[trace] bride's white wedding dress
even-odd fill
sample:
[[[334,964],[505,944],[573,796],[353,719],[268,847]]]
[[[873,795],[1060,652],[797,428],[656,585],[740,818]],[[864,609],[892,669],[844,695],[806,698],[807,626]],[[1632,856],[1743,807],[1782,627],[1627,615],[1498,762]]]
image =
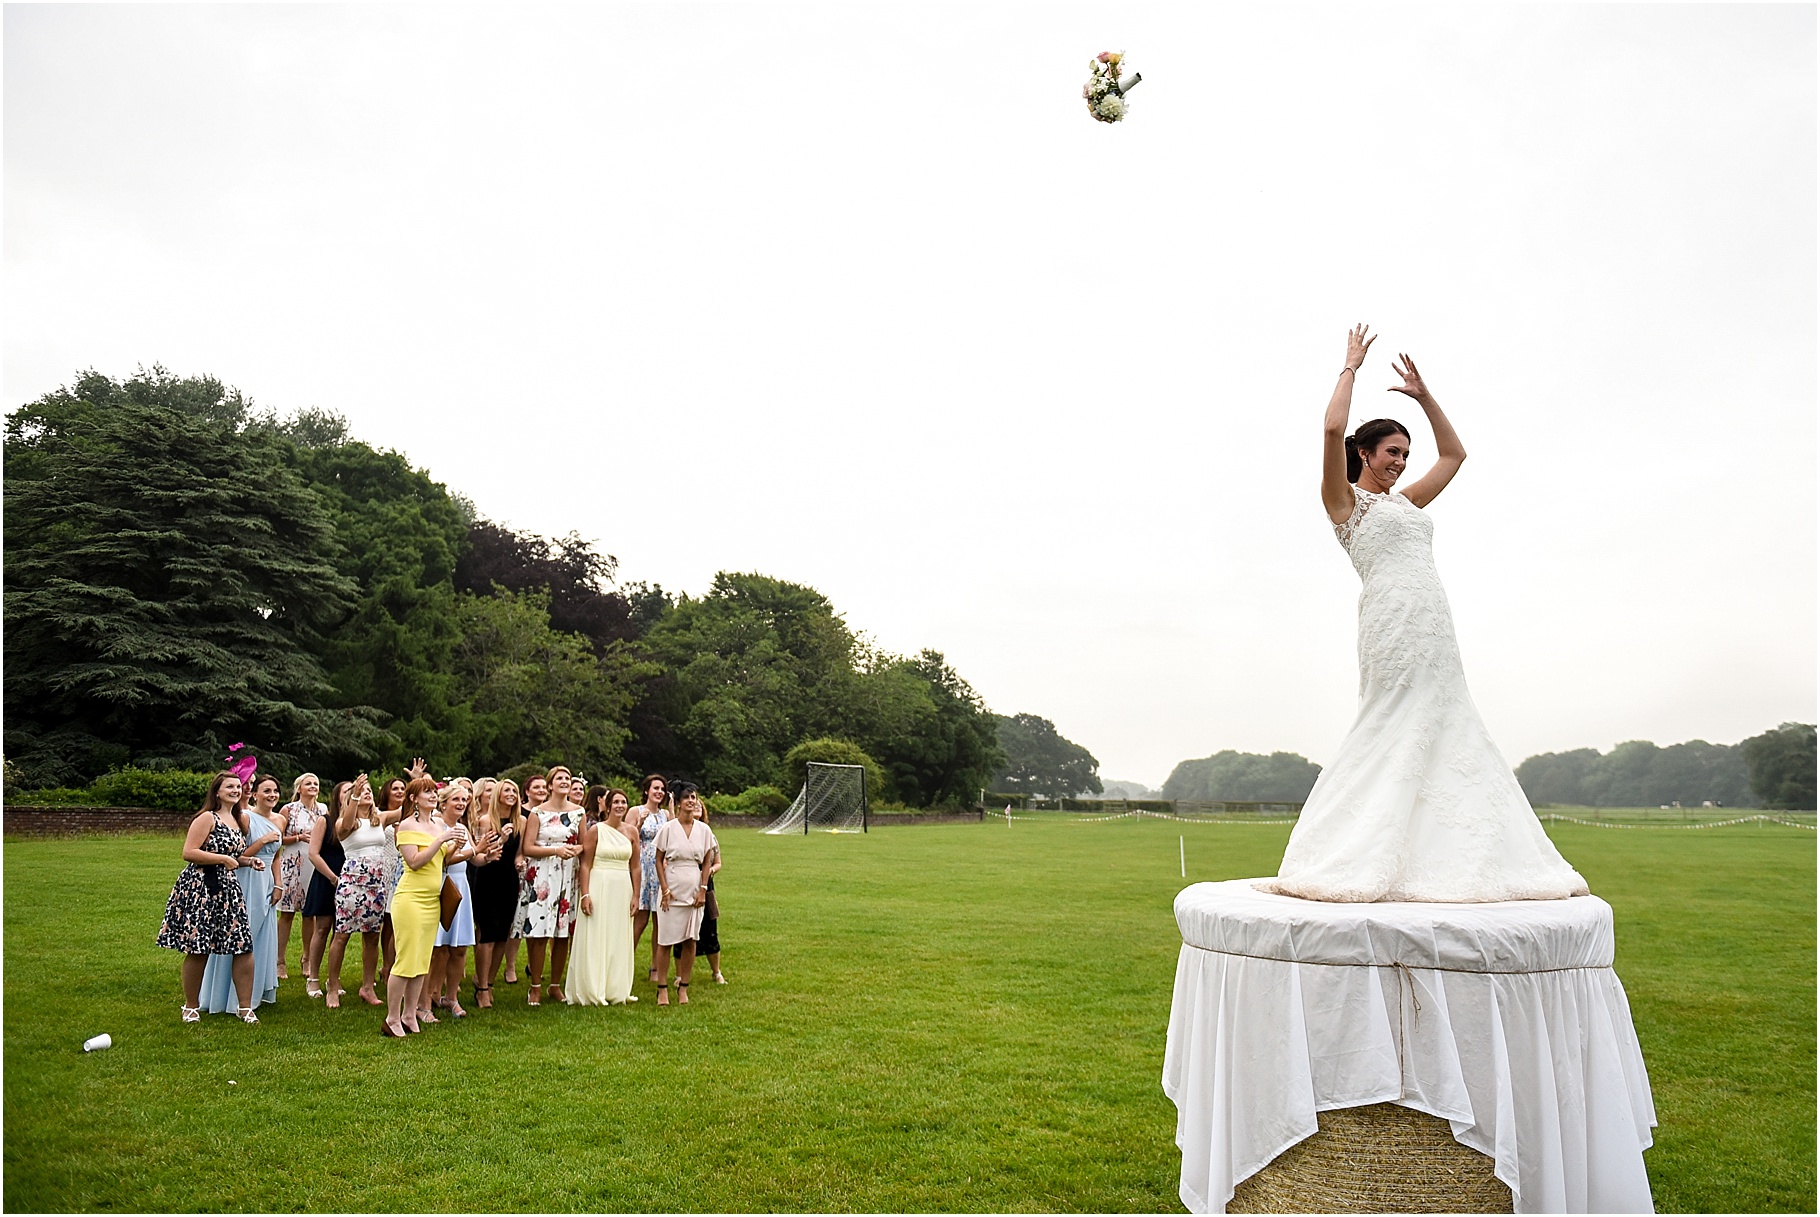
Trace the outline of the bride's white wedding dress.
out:
[[[1469,902],[1564,898],[1588,893],[1587,885],[1550,842],[1508,765],[1490,738],[1468,693],[1451,613],[1432,558],[1433,519],[1399,493],[1381,495],[1355,488],[1356,509],[1336,531],[1362,580],[1359,614],[1360,703],[1356,721],[1309,795],[1287,847],[1278,877],[1258,887],[1311,900],[1353,902],[1390,901]]]

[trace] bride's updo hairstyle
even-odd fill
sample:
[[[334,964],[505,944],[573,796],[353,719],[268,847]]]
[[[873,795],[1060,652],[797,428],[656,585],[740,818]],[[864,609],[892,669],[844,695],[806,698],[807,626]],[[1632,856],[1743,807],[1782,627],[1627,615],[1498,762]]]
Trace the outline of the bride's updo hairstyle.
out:
[[[1362,424],[1344,440],[1347,466],[1347,482],[1356,483],[1363,468],[1362,452],[1371,454],[1387,438],[1394,434],[1401,434],[1406,441],[1411,439],[1410,434],[1403,425],[1393,419],[1379,418]]]

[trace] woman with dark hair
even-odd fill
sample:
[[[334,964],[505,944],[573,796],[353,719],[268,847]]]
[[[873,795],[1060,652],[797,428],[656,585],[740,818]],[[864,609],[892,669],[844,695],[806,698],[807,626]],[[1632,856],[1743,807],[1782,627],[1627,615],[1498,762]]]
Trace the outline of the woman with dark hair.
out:
[[[182,977],[185,995],[181,1013],[182,1022],[200,1022],[200,992],[209,955],[232,955],[232,974],[244,1022],[258,1023],[252,1004],[253,967],[252,938],[243,889],[229,877],[238,867],[247,842],[231,816],[243,793],[239,776],[225,771],[214,775],[200,810],[186,832],[182,853],[186,866],[174,884],[156,941],[158,946],[183,952]]]
[[[384,863],[385,887],[383,895],[384,913],[381,932],[382,960],[376,983],[384,984],[389,977],[395,957],[395,940],[390,911],[392,898],[403,871],[404,864],[395,839],[396,825],[408,812],[405,796],[408,783],[423,773],[423,758],[417,758],[416,763],[406,776],[394,778],[387,782],[376,803],[383,838],[382,851]]]
[[[641,870],[638,904],[633,919],[633,945],[635,956],[640,939],[659,904],[660,896],[653,844],[658,831],[671,817],[665,808],[667,785],[662,775],[648,774],[638,783],[644,800],[635,811],[632,824],[638,836]],[[658,984],[661,949],[653,930],[649,976],[651,983]]]
[[[356,994],[368,1005],[383,1005],[376,992],[376,975],[381,956],[386,894],[388,884],[384,829],[369,780],[364,773],[354,781],[351,795],[330,829],[342,846],[344,855],[335,892],[332,934],[322,970],[326,1008],[338,1008],[343,959],[351,936],[358,933],[362,940],[362,980]]]
[[[542,980],[546,951],[550,959],[550,995],[554,1001],[565,1001],[562,989],[576,913],[574,894],[576,860],[581,854],[582,812],[568,800],[572,775],[566,766],[557,765],[547,775],[548,800],[528,814],[521,851],[526,860],[522,930],[529,952],[527,1005],[541,1005]]]
[[[275,872],[285,818],[276,808],[282,796],[278,780],[269,774],[255,776],[249,784],[253,796],[246,810],[238,814],[238,826],[247,840],[233,877],[242,887],[253,943],[254,970],[251,1005],[275,1002],[278,988]],[[202,1006],[210,1013],[241,1013],[238,995],[234,991],[231,954],[213,954],[205,968],[201,998]]]
[[[524,814],[543,805],[549,799],[549,785],[547,775],[535,773],[526,779],[521,800],[520,824],[521,834],[520,847],[515,857],[515,867],[520,883],[518,906],[515,914],[511,939],[506,945],[504,954],[505,962],[503,980],[507,985],[519,983],[518,964],[523,954],[525,909],[533,898],[531,887],[523,881],[529,862],[522,849],[523,841]]]
[[[480,806],[478,825],[481,838],[494,837],[494,848],[478,854],[471,860],[469,882],[474,904],[475,931],[476,999],[479,1009],[492,1008],[491,991],[508,950],[516,951],[518,942],[512,937],[517,919],[520,882],[516,867],[523,825],[517,783],[506,780],[495,783]]]
[[[636,888],[639,869],[635,836],[629,836],[623,828],[630,801],[623,792],[594,785],[583,802],[589,821],[583,836],[578,878],[580,916],[573,936],[571,985],[567,1000],[574,1005],[622,1004],[637,1000],[631,993],[634,970],[631,919],[636,903]]]
[[[657,920],[657,941],[662,948],[682,944],[678,966],[677,1003],[689,1005],[689,987],[708,895],[707,882],[719,865],[719,844],[707,824],[697,819],[704,806],[696,786],[685,782],[672,787],[676,803],[676,818],[663,826],[654,840],[660,886],[660,899]],[[658,982],[658,1006],[669,1005],[667,953],[659,953],[663,963]]]
[[[312,828],[307,856],[313,871],[307,891],[303,912],[307,931],[304,943],[304,970],[306,978],[306,994],[312,998],[324,995],[319,979],[321,962],[327,946],[335,910],[335,896],[346,854],[334,826],[345,813],[355,783],[342,781],[333,788],[330,814],[318,817]]]
[[[1346,362],[1326,413],[1321,501],[1363,584],[1358,606],[1360,701],[1354,725],[1307,798],[1270,891],[1314,900],[1474,902],[1563,898],[1588,892],[1585,882],[1554,848],[1481,720],[1467,689],[1450,609],[1432,558],[1433,522],[1424,509],[1445,489],[1463,464],[1466,450],[1409,356],[1393,367],[1403,382],[1389,387],[1419,404],[1435,436],[1435,466],[1402,490],[1395,489],[1413,452],[1409,431],[1394,420],[1376,419],[1345,435],[1354,379],[1374,339],[1359,325],[1349,335]]]

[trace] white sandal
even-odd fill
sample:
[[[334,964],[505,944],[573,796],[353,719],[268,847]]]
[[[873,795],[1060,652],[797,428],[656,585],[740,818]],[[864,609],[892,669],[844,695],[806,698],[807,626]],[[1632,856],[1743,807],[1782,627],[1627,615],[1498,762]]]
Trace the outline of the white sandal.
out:
[[[200,1007],[181,1006],[181,1021],[185,1023],[196,1023],[200,1022]]]
[[[257,1016],[255,1011],[251,1009],[245,1009],[238,1012],[241,1021],[248,1024],[256,1024],[260,1021]]]

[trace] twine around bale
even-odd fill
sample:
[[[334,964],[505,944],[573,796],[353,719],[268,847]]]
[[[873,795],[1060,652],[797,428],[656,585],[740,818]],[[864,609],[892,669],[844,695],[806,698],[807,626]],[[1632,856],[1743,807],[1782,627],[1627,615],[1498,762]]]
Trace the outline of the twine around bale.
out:
[[[1493,1159],[1455,1141],[1448,1121],[1391,1102],[1316,1113],[1320,1131],[1285,1151],[1264,1168],[1238,1184],[1225,1210],[1229,1213],[1347,1213],[1514,1212],[1511,1189],[1495,1176]]]

